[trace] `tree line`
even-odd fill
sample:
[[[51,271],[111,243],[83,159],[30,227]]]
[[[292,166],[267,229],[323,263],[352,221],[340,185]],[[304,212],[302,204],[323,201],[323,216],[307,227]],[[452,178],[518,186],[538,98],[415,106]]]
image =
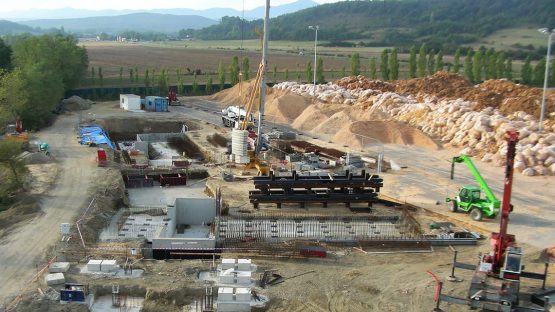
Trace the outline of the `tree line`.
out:
[[[27,129],[35,129],[46,125],[49,121],[53,111],[64,95],[65,91],[73,89],[78,86],[88,66],[88,57],[85,49],[77,46],[77,42],[72,36],[58,35],[26,36],[17,36],[12,38],[10,46],[6,47],[4,43],[0,38],[0,56],[1,69],[0,76],[0,124],[13,123],[16,118],[20,117]]]

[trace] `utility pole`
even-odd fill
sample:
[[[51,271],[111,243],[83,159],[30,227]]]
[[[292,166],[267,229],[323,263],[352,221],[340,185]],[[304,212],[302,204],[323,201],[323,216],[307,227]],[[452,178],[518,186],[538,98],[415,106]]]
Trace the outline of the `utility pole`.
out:
[[[315,30],[314,52],[314,56],[313,73],[313,96],[316,96],[316,81],[317,61],[317,39],[318,35],[319,25],[314,25],[316,26],[308,26],[309,29]]]
[[[548,35],[548,41],[546,61],[545,73],[543,89],[543,94],[542,98],[541,109],[538,128],[539,132],[542,132],[544,115],[545,113],[545,108],[546,96],[549,74],[550,57],[551,51],[551,47],[552,37],[555,33],[555,29],[551,30],[547,28],[543,28],[538,30],[540,32]]]
[[[266,0],[265,11],[264,25],[263,34],[263,39],[262,60],[263,68],[260,83],[260,100],[258,120],[257,139],[257,144],[255,148],[255,154],[259,154],[261,147],[262,124],[264,116],[264,106],[266,94],[266,87],[265,76],[267,65],[268,39],[269,41],[269,18],[270,4],[270,0]]]

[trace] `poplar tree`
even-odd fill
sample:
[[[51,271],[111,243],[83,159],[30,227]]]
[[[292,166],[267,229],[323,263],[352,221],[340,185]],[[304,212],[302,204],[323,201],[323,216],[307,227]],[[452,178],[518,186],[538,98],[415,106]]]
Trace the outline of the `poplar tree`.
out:
[[[319,84],[323,84],[325,83],[324,70],[323,60],[320,56],[317,60],[316,75],[317,83]]]
[[[467,53],[464,60],[464,75],[467,80],[471,82],[473,82],[474,81],[472,61],[473,59],[473,50],[471,49],[470,48],[467,52]]]
[[[479,83],[482,79],[482,67],[483,57],[482,52],[481,50],[477,50],[474,54],[473,61],[473,82],[475,83]]]
[[[242,66],[243,80],[246,81],[250,79],[250,70],[249,59],[248,57],[244,57],[242,61]]]
[[[352,76],[356,76],[360,75],[360,57],[359,53],[354,53],[351,58],[351,74]]]
[[[435,54],[434,50],[431,50],[428,57],[427,67],[428,73],[429,75],[433,75],[435,72]]]
[[[370,60],[369,68],[370,74],[370,78],[373,79],[377,79],[376,59],[376,58],[377,57],[372,57]]]
[[[522,65],[521,73],[522,83],[525,84],[530,84],[532,81],[532,72],[531,61],[531,57],[528,55],[523,66]]]
[[[454,56],[453,69],[454,73],[457,74],[459,73],[460,69],[460,56],[461,52],[460,49],[461,48],[457,49]]]
[[[226,76],[226,72],[224,64],[220,61],[218,68],[218,73],[219,89],[222,90],[223,90],[225,84]]]
[[[442,71],[444,67],[443,56],[443,52],[440,50],[437,55],[437,58],[435,72],[440,71]]]
[[[312,81],[313,72],[312,69],[312,65],[311,61],[308,61],[306,65],[305,71],[306,79],[307,83],[311,83]]]
[[[504,76],[505,72],[505,67],[506,57],[504,53],[503,52],[499,52],[496,57],[496,68],[495,73],[496,71],[495,78],[507,78]]]
[[[231,85],[236,85],[239,81],[239,70],[240,72],[239,65],[239,61],[237,56],[232,57],[232,61],[230,67],[230,79]]]
[[[543,84],[545,77],[546,62],[545,58],[542,58],[536,65],[534,69],[534,78],[533,83],[537,85],[543,85]]]
[[[505,72],[504,77],[509,80],[512,80],[513,78],[512,71],[513,73],[512,64],[512,60],[513,59],[509,58],[507,59],[507,63],[505,67]]]
[[[420,48],[419,54],[417,67],[418,69],[418,75],[419,77],[423,77],[426,76],[426,50],[427,48],[425,43],[423,43]]]
[[[416,76],[416,71],[417,67],[416,60],[416,46],[413,45],[410,50],[409,65],[409,78],[415,78]]]
[[[389,80],[389,73],[388,62],[389,64],[388,57],[389,59],[388,50],[386,49],[384,49],[381,54],[381,58],[380,69],[382,78],[385,82],[385,80]]]
[[[392,80],[397,80],[399,77],[399,64],[398,59],[397,52],[396,48],[394,48],[389,59],[389,69],[388,67],[389,73],[389,78]]]

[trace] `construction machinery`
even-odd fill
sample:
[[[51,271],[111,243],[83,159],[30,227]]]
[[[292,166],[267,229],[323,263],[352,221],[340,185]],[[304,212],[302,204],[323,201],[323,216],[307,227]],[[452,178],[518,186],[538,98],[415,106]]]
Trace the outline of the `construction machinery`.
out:
[[[246,110],[242,107],[238,106],[228,106],[222,110],[222,123],[225,127],[238,128],[245,122],[247,123],[247,128],[254,127],[254,123],[255,121],[254,116],[251,112],[247,114]]]
[[[15,124],[11,124],[6,127],[5,139],[11,141],[17,141],[21,142],[28,143],[29,139],[28,132],[23,129],[22,122],[18,117]]]
[[[454,281],[454,271],[456,267],[465,269],[474,270],[467,298],[460,298],[447,295],[441,295],[441,283],[439,283],[439,295],[435,297],[437,302],[436,311],[441,311],[438,306],[441,301],[458,304],[465,304],[473,308],[480,308],[487,311],[513,312],[518,311],[546,311],[550,301],[544,298],[542,302],[532,300],[536,305],[521,305],[520,282],[521,278],[529,278],[543,280],[542,289],[545,289],[548,265],[546,263],[544,274],[523,271],[521,248],[517,247],[515,236],[507,233],[508,226],[511,209],[511,197],[513,177],[513,167],[518,136],[518,132],[509,130],[506,134],[507,144],[507,155],[503,199],[501,208],[500,227],[499,232],[492,232],[490,241],[492,248],[492,252],[480,256],[479,265],[466,264],[457,262],[455,253],[451,277]]]
[[[479,187],[468,185],[461,188],[458,195],[453,198],[446,198],[446,202],[451,202],[452,204],[450,208],[451,211],[456,212],[460,210],[470,214],[470,216],[474,221],[481,221],[484,215],[489,218],[494,218],[499,214],[500,202],[496,197],[471,160],[467,155],[460,155],[452,159],[451,172],[451,179],[454,179],[454,171],[456,163],[465,163],[478,183]],[[485,198],[481,198],[481,189],[485,194]]]
[[[180,101],[177,96],[177,92],[176,87],[170,87],[168,91],[167,100],[168,100],[168,104],[169,106],[174,105],[179,105],[180,103]]]
[[[262,124],[264,116],[264,106],[266,91],[265,75],[267,64],[268,45],[269,33],[269,18],[270,0],[266,0],[264,26],[264,36],[262,54],[262,59],[257,72],[254,85],[247,100],[247,104],[244,110],[244,115],[241,111],[240,107],[238,113],[240,124],[238,127],[239,130],[248,130],[250,139],[255,139],[256,143],[254,149],[246,151],[250,160],[245,166],[245,170],[257,168],[259,175],[268,175],[270,170],[268,164],[259,158],[259,154],[265,143],[263,139],[262,128]],[[257,131],[255,135],[252,127],[254,124],[254,118],[251,119],[255,106],[255,102],[258,98],[258,114]],[[233,125],[237,129],[237,121],[235,118]],[[222,121],[226,124],[226,118],[222,117]],[[242,121],[240,116],[243,116]]]

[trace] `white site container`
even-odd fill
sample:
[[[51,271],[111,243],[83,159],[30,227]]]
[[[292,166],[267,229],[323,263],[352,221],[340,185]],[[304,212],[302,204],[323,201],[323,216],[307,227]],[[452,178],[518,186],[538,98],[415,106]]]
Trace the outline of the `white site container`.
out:
[[[116,260],[102,260],[101,266],[100,267],[100,271],[103,272],[113,272],[117,270],[118,269],[117,262]]]
[[[124,109],[125,110],[140,110],[141,108],[141,101],[140,96],[132,94],[120,94],[120,108]]]
[[[218,292],[218,296],[217,300],[220,301],[232,301],[234,296],[233,293],[233,288],[229,287],[219,287]]]
[[[237,259],[233,259],[223,258],[221,264],[222,270],[226,270],[228,269],[235,268],[236,260]]]
[[[89,260],[89,261],[87,264],[87,270],[90,272],[100,272],[101,268],[102,260]]]
[[[238,302],[244,302],[249,303],[251,300],[251,292],[250,288],[236,288],[235,291],[235,300]]]
[[[252,262],[251,259],[238,259],[237,262],[237,270],[242,271],[250,271]]]

